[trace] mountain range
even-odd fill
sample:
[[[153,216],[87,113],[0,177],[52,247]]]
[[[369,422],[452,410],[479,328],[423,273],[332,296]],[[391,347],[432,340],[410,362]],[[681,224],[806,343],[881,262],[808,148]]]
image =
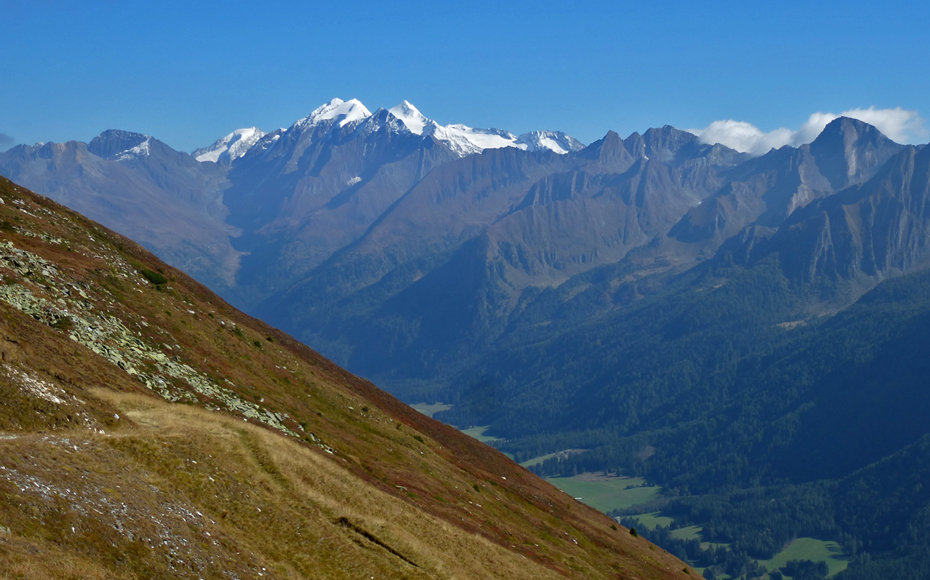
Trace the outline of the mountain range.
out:
[[[505,131],[435,123],[407,102],[372,113],[359,102],[335,99],[284,130],[241,129],[192,154],[174,151],[152,137],[110,130],[90,142],[20,146],[0,155],[0,174],[99,219],[202,281],[233,304],[277,327],[409,403],[442,401],[453,406],[435,416],[458,427],[487,426],[498,447],[521,461],[543,458],[534,469],[546,476],[612,470],[645,477],[665,490],[662,502],[648,506],[744,558],[725,563],[702,547],[673,545],[678,555],[734,577],[749,575],[746,559],[766,559],[797,536],[839,541],[851,563],[844,578],[918,577],[928,566],[919,515],[930,502],[889,482],[911,482],[923,450],[926,373],[908,344],[919,343],[922,317],[930,310],[924,290],[928,253],[930,151],[926,147],[896,144],[871,125],[849,118],[835,119],[813,142],[752,157],[666,125],[622,138],[613,131],[586,147],[562,133],[536,132],[517,137]],[[767,505],[811,506],[787,523]],[[879,496],[882,484],[894,489],[880,505],[859,500]]]

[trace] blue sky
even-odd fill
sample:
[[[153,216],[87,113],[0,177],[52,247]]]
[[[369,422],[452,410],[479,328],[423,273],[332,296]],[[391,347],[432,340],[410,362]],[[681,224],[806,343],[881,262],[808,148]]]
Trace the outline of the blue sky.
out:
[[[0,133],[16,142],[88,140],[105,129],[118,128],[151,134],[182,151],[205,145],[237,128],[255,125],[267,131],[286,126],[332,98],[358,98],[372,111],[407,99],[437,122],[503,128],[517,134],[536,129],[563,130],[589,144],[611,129],[623,135],[667,124],[682,128],[703,128],[718,120],[749,122],[764,133],[784,127],[796,132],[815,112],[901,108],[914,114],[930,114],[930,60],[926,53],[930,8],[924,2],[626,2],[472,1],[394,2],[173,2],[0,0]],[[909,140],[930,140],[913,116]]]

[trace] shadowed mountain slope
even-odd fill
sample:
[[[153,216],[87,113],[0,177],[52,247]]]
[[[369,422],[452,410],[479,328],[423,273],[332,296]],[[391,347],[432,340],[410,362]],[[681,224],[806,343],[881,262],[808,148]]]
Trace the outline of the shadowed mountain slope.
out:
[[[356,241],[310,272],[305,280],[263,302],[253,311],[263,318],[288,327],[299,336],[365,375],[398,378],[425,378],[483,349],[500,334],[527,288],[554,286],[600,265],[614,263],[665,235],[687,210],[720,187],[723,173],[745,157],[723,147],[700,145],[695,136],[667,127],[623,140],[614,132],[579,152],[562,155],[506,149],[492,150],[442,164],[409,190]]]

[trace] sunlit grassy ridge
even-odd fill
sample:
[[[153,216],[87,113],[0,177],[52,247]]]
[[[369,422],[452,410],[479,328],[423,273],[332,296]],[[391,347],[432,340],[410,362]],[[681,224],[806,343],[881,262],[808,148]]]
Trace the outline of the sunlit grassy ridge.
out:
[[[240,313],[183,274],[169,268],[131,242],[48,201],[0,179],[0,469],[0,570],[10,578],[541,578],[579,575],[586,578],[684,578],[683,564],[613,525],[610,519],[574,501],[492,449],[405,406],[368,383],[349,374],[286,335]]]

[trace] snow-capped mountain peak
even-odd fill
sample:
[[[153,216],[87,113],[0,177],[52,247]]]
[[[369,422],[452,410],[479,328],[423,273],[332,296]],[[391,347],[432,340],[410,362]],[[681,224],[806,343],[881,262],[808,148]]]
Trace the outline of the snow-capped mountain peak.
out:
[[[444,144],[461,157],[482,152],[488,149],[511,147],[529,151],[550,150],[560,155],[579,150],[584,147],[579,141],[561,132],[537,131],[518,136],[504,130],[475,128],[462,124],[451,124],[443,126],[425,116],[409,101],[405,100],[387,111],[390,131],[408,131],[414,135],[429,136]],[[325,138],[333,132],[340,133],[340,129],[350,124],[361,136],[381,125],[383,117],[382,109],[374,116],[357,98],[346,101],[336,98],[316,109],[307,116],[297,121],[289,128],[266,134],[256,127],[238,130],[218,140],[211,146],[195,150],[191,155],[200,162],[225,160],[231,162],[243,156],[253,147],[267,151],[273,149],[278,139],[285,135],[305,136],[312,140]]]
[[[361,102],[356,99],[352,99],[348,101],[344,101],[338,98],[335,98],[328,103],[316,109],[308,116],[298,121],[295,126],[302,128],[317,125],[325,121],[332,120],[337,120],[340,127],[344,126],[349,123],[370,117],[371,113]]]
[[[112,129],[103,132],[88,143],[88,151],[105,159],[123,161],[144,157],[150,155],[150,148],[151,136],[133,132]]]
[[[195,150],[192,155],[198,162],[217,162],[222,159],[231,161],[241,157],[267,133],[255,127],[251,127],[237,130],[220,139],[208,147]]]
[[[422,135],[425,127],[431,121],[427,118],[413,105],[409,101],[405,101],[387,111],[406,125],[411,132],[418,135]]]

